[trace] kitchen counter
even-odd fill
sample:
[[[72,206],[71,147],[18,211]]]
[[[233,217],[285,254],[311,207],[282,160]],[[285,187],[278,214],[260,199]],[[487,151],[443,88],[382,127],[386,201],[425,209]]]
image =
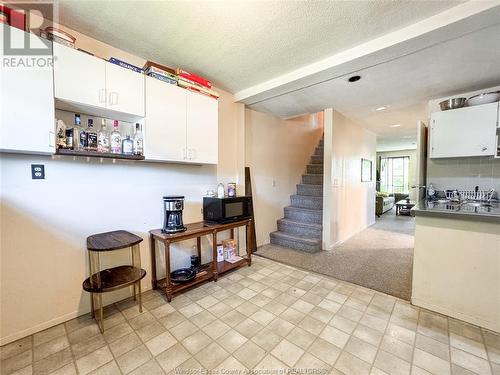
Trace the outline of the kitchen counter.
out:
[[[413,259],[412,299],[413,305],[429,309],[500,333],[500,274],[498,270],[500,263],[500,220],[498,203],[494,203],[489,207],[480,206],[476,207],[465,204],[439,203],[422,201],[412,211],[415,216],[415,239]]]
[[[422,200],[410,210],[412,216],[423,216],[447,218],[452,218],[500,223],[500,204],[497,202],[493,202],[489,205],[485,203],[469,202],[458,203],[447,200],[432,201]]]

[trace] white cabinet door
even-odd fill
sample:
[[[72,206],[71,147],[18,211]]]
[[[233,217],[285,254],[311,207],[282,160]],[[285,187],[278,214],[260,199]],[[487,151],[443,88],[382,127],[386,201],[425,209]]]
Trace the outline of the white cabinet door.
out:
[[[217,164],[218,160],[218,101],[205,95],[187,91],[187,138],[188,158],[192,163]]]
[[[77,103],[96,107],[105,108],[106,104],[105,69],[106,62],[101,59],[62,45],[54,42],[54,70],[55,98],[73,103]]]
[[[55,153],[54,99],[53,94],[53,73],[52,68],[10,68],[1,66],[0,71],[1,90],[0,117],[0,150],[5,151],[36,153]],[[21,30],[14,28],[10,28],[11,37],[21,42],[26,34]],[[40,45],[41,41],[37,36],[29,34],[31,46]],[[52,43],[47,42],[45,46],[52,52]],[[8,26],[1,26],[0,30],[3,34]],[[4,36],[0,35],[0,45],[4,42]],[[3,57],[4,45],[1,45],[2,61]],[[21,59],[23,56],[16,56],[15,59]],[[29,59],[34,56],[25,56]],[[45,58],[51,57],[48,54]]]
[[[111,63],[106,63],[106,80],[107,102],[107,108],[116,111],[134,115],[144,117],[145,108],[144,89],[144,75],[132,71]]]
[[[431,115],[430,144],[431,144],[430,157],[435,158],[460,157],[481,156],[490,156],[495,155],[496,128],[498,120],[498,103],[493,103],[482,105],[469,107],[453,110],[436,112]]]
[[[146,77],[146,114],[144,130],[144,147],[146,160],[159,161],[186,161],[186,90],[150,77]]]

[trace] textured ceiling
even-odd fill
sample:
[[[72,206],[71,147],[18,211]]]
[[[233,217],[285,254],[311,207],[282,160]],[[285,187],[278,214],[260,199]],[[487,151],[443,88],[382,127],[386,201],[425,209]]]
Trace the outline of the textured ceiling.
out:
[[[78,31],[139,56],[175,67],[180,66],[209,78],[218,86],[231,92],[236,92],[329,56],[436,14],[463,2],[443,0],[433,1],[213,1],[63,1],[56,1],[59,5],[59,22]]]
[[[349,83],[346,76],[331,80],[251,105],[251,108],[284,117],[292,117],[299,114],[315,112],[327,107],[333,107],[377,134],[380,149],[399,149],[413,147],[412,143],[416,141],[416,124],[418,120],[427,121],[427,111],[426,107],[428,100],[499,85],[500,81],[500,17],[499,24],[448,41],[358,72],[363,77],[359,82]],[[388,106],[385,111],[375,111],[375,107]],[[397,124],[401,126],[390,127]]]

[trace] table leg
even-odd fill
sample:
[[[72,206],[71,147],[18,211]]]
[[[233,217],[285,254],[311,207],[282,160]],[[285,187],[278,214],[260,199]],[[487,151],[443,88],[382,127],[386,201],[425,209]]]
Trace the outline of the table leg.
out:
[[[197,251],[198,259],[200,263],[201,266],[201,237],[197,237]]]
[[[213,258],[212,264],[213,268],[213,273],[214,281],[217,281],[218,279],[218,273],[217,254],[217,233],[215,230],[212,235],[213,237],[213,254],[212,258]]]
[[[246,244],[247,260],[248,266],[251,266],[251,251],[252,247],[251,228],[252,222],[253,221],[249,220],[246,225]]]
[[[100,292],[98,295],[99,313],[98,325],[100,329],[101,333],[104,333],[104,325],[103,312],[102,295]]]
[[[94,297],[93,293],[90,293],[91,310],[91,317],[94,318],[95,318],[95,312],[94,301]]]
[[[151,258],[152,278],[152,290],[157,289],[157,283],[156,264],[156,251],[155,244],[156,246],[156,241],[152,235],[150,235],[150,244]]]
[[[141,284],[141,280],[140,279],[137,283],[138,291],[139,309],[140,313],[142,313],[143,312],[142,303]],[[135,290],[135,285],[134,288]]]
[[[170,241],[166,240],[168,241],[165,241],[165,259],[166,265],[165,269],[166,275],[166,279],[165,292],[167,297],[167,301],[171,303],[172,297],[172,288],[170,276],[170,271],[171,273],[170,266]]]

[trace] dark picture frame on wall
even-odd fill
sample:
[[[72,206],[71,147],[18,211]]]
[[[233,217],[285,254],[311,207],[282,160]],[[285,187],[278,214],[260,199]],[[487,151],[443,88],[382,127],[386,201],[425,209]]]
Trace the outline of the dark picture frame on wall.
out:
[[[361,161],[361,182],[371,182],[373,178],[372,167],[372,161],[367,159],[362,158]]]

